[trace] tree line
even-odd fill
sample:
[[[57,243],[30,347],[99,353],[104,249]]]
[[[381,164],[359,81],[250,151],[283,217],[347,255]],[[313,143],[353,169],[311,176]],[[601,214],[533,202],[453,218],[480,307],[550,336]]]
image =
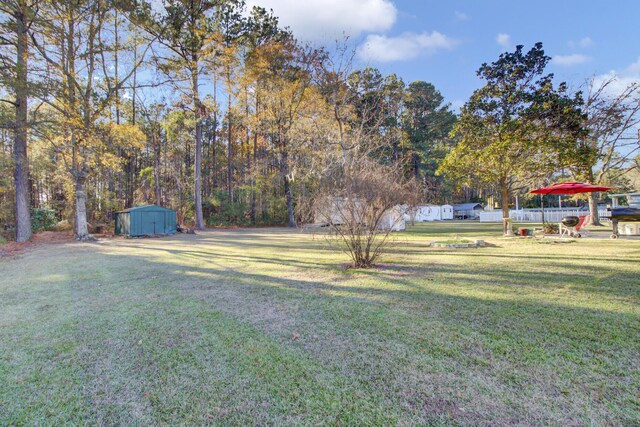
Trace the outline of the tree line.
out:
[[[156,203],[176,208],[180,220],[201,229],[207,223],[296,224],[295,203],[313,184],[315,156],[339,146],[346,133],[355,132],[355,121],[388,135],[392,149],[379,155],[398,162],[402,154],[412,152],[411,173],[440,185],[443,180],[435,178],[433,158],[427,151],[442,150],[455,117],[433,85],[421,81],[405,85],[396,75],[382,76],[377,69],[352,70],[349,54],[341,55],[342,69],[325,49],[310,47],[296,40],[269,11],[257,7],[247,13],[243,1],[163,1],[159,10],[146,3],[94,1],[8,2],[3,7],[3,88],[3,152],[14,160],[3,162],[4,171],[14,170],[14,186],[7,183],[2,214],[5,223],[12,217],[9,200],[14,198],[18,241],[30,238],[29,206],[52,206],[60,217],[72,218],[78,238],[89,236],[89,223],[109,222],[112,212],[141,203]],[[26,156],[27,138],[32,160],[30,167]],[[383,122],[372,117],[385,115]]]
[[[540,43],[526,53],[521,46],[478,71],[486,85],[474,93],[457,117],[432,83],[418,81],[407,84],[395,74],[385,76],[375,68],[354,69],[353,56],[343,43],[329,49],[310,46],[296,39],[271,12],[257,6],[248,11],[243,0],[165,0],[158,2],[111,0],[7,0],[0,5],[0,175],[0,221],[14,226],[17,241],[30,240],[33,208],[50,208],[58,219],[68,219],[79,239],[87,239],[98,224],[110,224],[114,212],[139,204],[158,204],[176,209],[179,222],[199,229],[209,225],[285,224],[293,226],[307,218],[303,209],[329,176],[349,176],[335,172],[335,164],[350,165],[373,161],[411,181],[415,200],[434,202],[499,193],[504,210],[513,194],[564,171],[594,183],[618,179],[631,167],[637,148],[637,86],[629,86],[624,93],[610,97],[606,84],[590,86],[590,91],[569,93],[566,84],[557,84],[543,71],[548,61]]]

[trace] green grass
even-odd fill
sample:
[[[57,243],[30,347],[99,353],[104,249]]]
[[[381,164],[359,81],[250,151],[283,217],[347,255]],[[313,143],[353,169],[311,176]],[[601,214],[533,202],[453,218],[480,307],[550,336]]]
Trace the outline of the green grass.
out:
[[[639,425],[640,416],[640,241],[577,239],[561,245],[550,239],[501,239],[499,224],[434,223],[413,227],[398,235],[379,268],[371,270],[345,269],[346,256],[328,246],[322,237],[285,229],[220,230],[156,239],[109,240],[41,246],[12,259],[0,259],[0,425],[151,424],[291,425],[296,424],[387,425]],[[488,247],[459,250],[429,247],[429,241],[453,237],[486,240]]]

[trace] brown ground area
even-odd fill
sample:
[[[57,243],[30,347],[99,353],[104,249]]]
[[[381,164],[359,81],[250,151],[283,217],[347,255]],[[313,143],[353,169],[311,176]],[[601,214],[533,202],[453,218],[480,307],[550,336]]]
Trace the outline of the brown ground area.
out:
[[[11,241],[0,245],[0,257],[9,257],[17,255],[34,247],[43,245],[69,242],[74,240],[73,232],[69,231],[45,231],[33,235],[32,241],[19,243],[14,241]]]

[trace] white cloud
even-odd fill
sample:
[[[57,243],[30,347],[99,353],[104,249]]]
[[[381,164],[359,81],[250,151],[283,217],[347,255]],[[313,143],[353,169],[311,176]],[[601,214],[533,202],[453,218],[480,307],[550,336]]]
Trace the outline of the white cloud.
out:
[[[369,35],[363,44],[359,46],[358,51],[359,58],[364,61],[383,62],[388,62],[408,60],[413,59],[424,54],[430,55],[442,50],[449,50],[459,43],[458,41],[434,30],[431,34],[424,32],[419,34],[413,33],[405,33],[399,36],[393,37],[389,37],[382,35]]]
[[[509,34],[503,33],[499,33],[496,37],[496,41],[499,45],[505,49],[509,49],[511,46],[511,37]]]
[[[569,47],[573,49],[580,48],[584,49],[587,48],[591,47],[593,45],[593,41],[590,37],[586,36],[588,37],[583,37],[583,38],[576,42],[572,40],[568,42]]]
[[[609,73],[598,75],[594,77],[594,87],[597,88],[601,87],[606,82],[608,82],[605,92],[612,96],[617,96],[622,93],[631,85],[640,83],[640,75],[621,75],[614,71],[610,71]]]
[[[268,10],[272,9],[282,25],[290,27],[297,37],[308,40],[321,40],[325,38],[333,38],[345,34],[356,36],[364,32],[385,31],[391,28],[396,21],[397,10],[392,1],[387,0],[249,0],[247,4],[249,11],[255,4]]]
[[[458,11],[455,11],[454,13],[456,22],[457,21],[467,21],[471,18],[466,13]]]
[[[592,46],[593,44],[593,42],[591,38],[589,37],[583,37],[579,42],[579,46],[583,48],[587,48]]]
[[[590,57],[582,54],[570,54],[568,55],[555,55],[552,60],[552,63],[559,66],[568,66],[566,67],[573,66],[583,64],[588,62],[592,59]]]
[[[633,75],[637,76],[640,75],[640,56],[636,61],[626,68],[623,72],[624,75]]]
[[[616,96],[623,92],[627,87],[633,84],[640,84],[640,56],[636,61],[621,71],[612,70],[607,73],[595,76],[594,79],[594,87],[598,88],[604,83],[611,80],[606,89],[609,94],[613,96]]]

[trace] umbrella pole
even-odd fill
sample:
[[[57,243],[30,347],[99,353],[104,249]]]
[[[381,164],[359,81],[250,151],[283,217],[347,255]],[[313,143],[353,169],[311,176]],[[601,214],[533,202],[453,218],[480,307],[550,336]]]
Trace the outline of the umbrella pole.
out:
[[[544,238],[545,234],[545,228],[544,209],[544,196],[545,195],[541,194],[541,215],[543,231],[542,235]]]

